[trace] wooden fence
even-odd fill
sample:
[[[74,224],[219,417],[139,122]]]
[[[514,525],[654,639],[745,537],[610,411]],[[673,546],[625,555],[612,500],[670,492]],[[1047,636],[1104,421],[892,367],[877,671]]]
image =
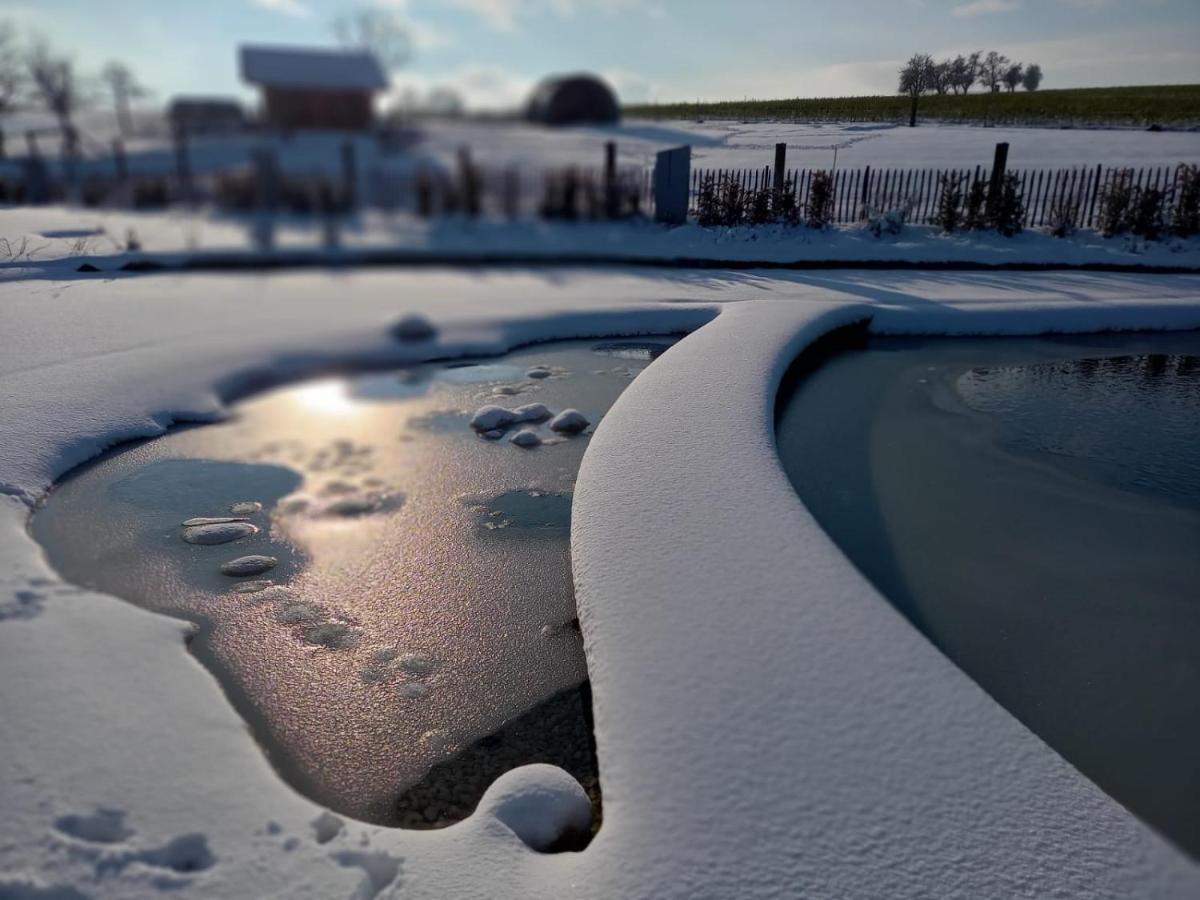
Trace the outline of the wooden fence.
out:
[[[900,207],[911,207],[909,221],[918,224],[936,224],[943,183],[946,179],[958,179],[966,196],[973,182],[989,183],[991,176],[990,166],[959,169],[903,169],[881,168],[842,169],[833,172],[833,223],[848,224],[864,220],[870,210],[884,211]],[[1178,166],[1130,168],[1096,166],[1055,169],[1007,169],[1015,176],[1025,209],[1024,226],[1039,227],[1049,224],[1053,208],[1070,203],[1078,210],[1078,225],[1092,228],[1098,221],[1099,201],[1106,187],[1120,177],[1139,189],[1156,189],[1166,192],[1165,206],[1168,216],[1172,210],[1180,175]],[[703,185],[710,180],[717,184],[733,182],[749,193],[773,188],[774,180],[771,166],[754,169],[696,169],[690,175],[693,210]],[[785,181],[803,212],[807,207],[814,175],[820,170],[786,169]]]

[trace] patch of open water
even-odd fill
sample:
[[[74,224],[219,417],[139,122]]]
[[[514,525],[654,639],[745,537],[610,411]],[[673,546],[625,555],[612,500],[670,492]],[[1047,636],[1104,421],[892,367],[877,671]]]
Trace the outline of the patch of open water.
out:
[[[1200,856],[1200,592],[1200,332],[1028,338],[874,338],[830,355],[816,351],[799,360],[780,399],[776,429],[782,462],[806,507],[858,568],[933,642],[1009,710],[1107,792],[1194,855]]]
[[[281,773],[296,787],[334,810],[368,821],[414,827],[440,826],[466,817],[497,775],[529,761],[559,764],[579,778],[600,809],[586,666],[575,610],[569,556],[570,505],[574,482],[590,434],[557,433],[543,420],[510,427],[537,433],[542,443],[526,448],[470,428],[472,412],[485,405],[545,404],[552,413],[574,407],[594,426],[650,358],[650,342],[569,342],[535,345],[494,360],[429,365],[298,384],[246,399],[226,423],[186,428],[108,455],[79,470],[57,487],[32,520],[32,532],[64,578],[200,624],[192,650],[214,671]],[[655,356],[673,339],[652,342]]]

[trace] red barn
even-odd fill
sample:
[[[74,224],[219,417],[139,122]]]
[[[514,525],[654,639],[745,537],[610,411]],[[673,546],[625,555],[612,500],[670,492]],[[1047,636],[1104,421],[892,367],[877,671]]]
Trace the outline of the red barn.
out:
[[[388,87],[387,76],[375,57],[366,51],[316,48],[299,48],[276,46],[242,46],[240,50],[241,79],[262,89],[262,111],[264,124],[283,130],[311,129],[362,130],[369,128],[373,120],[373,100],[375,93]]]

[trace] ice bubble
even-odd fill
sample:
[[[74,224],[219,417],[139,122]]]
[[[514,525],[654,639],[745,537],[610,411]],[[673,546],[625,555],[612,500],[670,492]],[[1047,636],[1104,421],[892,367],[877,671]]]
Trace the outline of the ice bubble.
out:
[[[256,526],[247,522],[232,521],[228,522],[185,527],[182,534],[183,540],[189,543],[201,545],[215,545],[227,543],[256,534],[259,530]]]
[[[526,377],[533,379],[543,379],[549,377],[552,373],[549,368],[542,366],[534,366],[526,371]]]
[[[308,624],[318,622],[325,613],[318,603],[307,601],[290,601],[280,606],[275,613],[276,620],[282,624]]]
[[[510,396],[519,394],[522,390],[521,386],[511,385],[499,385],[492,388],[492,394],[499,396]]]
[[[538,434],[532,429],[527,428],[519,431],[510,438],[510,442],[519,447],[526,448],[533,448],[538,446],[543,442]]]
[[[263,507],[262,503],[255,501],[240,501],[230,505],[230,512],[239,516],[255,514],[262,511]]]
[[[470,426],[478,431],[488,431],[505,428],[515,422],[513,412],[503,407],[491,404],[480,407],[470,419]]]
[[[368,658],[372,664],[381,665],[386,664],[397,658],[399,652],[395,648],[381,647],[371,651]]]
[[[549,428],[554,431],[566,434],[577,434],[583,431],[591,422],[576,409],[569,408],[562,411],[551,419],[549,423]]]
[[[533,403],[524,405],[518,407],[512,411],[513,417],[513,421],[517,423],[530,422],[539,422],[550,418],[552,414],[548,407],[541,403]]]
[[[432,324],[422,316],[414,314],[403,317],[392,329],[392,335],[400,341],[409,342],[425,341],[434,337],[436,331]]]
[[[498,440],[504,436],[505,432],[503,429],[498,428],[482,432],[482,437],[493,441]]]
[[[348,625],[337,623],[329,623],[306,628],[303,634],[303,638],[307,643],[325,647],[329,649],[346,649],[354,646],[360,638],[360,632]]]
[[[417,699],[428,695],[430,688],[426,685],[419,682],[409,682],[401,684],[397,688],[397,693],[401,698],[410,699]]]
[[[245,522],[246,518],[228,516],[230,517],[198,517],[190,518],[181,523],[185,528],[224,524]]]
[[[235,585],[229,590],[232,592],[248,594],[251,593],[261,592],[273,586],[273,582],[266,580],[250,580]]]
[[[418,653],[408,653],[396,658],[396,667],[409,674],[416,675],[423,675],[428,674],[436,668],[437,664],[434,659],[426,655]]]
[[[251,576],[266,572],[278,565],[278,559],[272,556],[260,555],[248,555],[230,560],[222,564],[220,568],[221,573],[233,577]]]

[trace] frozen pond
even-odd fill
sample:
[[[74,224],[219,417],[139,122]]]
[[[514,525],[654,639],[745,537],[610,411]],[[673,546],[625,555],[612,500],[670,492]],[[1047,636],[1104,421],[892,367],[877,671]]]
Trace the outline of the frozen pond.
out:
[[[599,804],[586,675],[569,562],[570,505],[576,474],[592,428],[629,383],[672,338],[629,341],[561,342],[522,349],[504,357],[313,381],[265,393],[240,403],[226,423],[188,428],[108,455],[64,480],[33,519],[32,531],[64,578],[200,624],[192,649],[216,674],[282,774],[296,787],[337,811],[373,822],[422,827],[446,824],[468,815],[497,774],[526,762],[554,762],[577,776]],[[469,423],[485,405],[526,409],[522,421],[484,434]],[[548,417],[569,407],[591,424],[581,434]]]
[[[799,362],[780,400],[777,424],[781,460],[805,504],[854,563],[917,627],[996,699],[1106,791],[1193,855],[1200,855],[1200,571],[1200,332],[1173,334],[984,339],[869,339],[828,355],[814,350]]]

